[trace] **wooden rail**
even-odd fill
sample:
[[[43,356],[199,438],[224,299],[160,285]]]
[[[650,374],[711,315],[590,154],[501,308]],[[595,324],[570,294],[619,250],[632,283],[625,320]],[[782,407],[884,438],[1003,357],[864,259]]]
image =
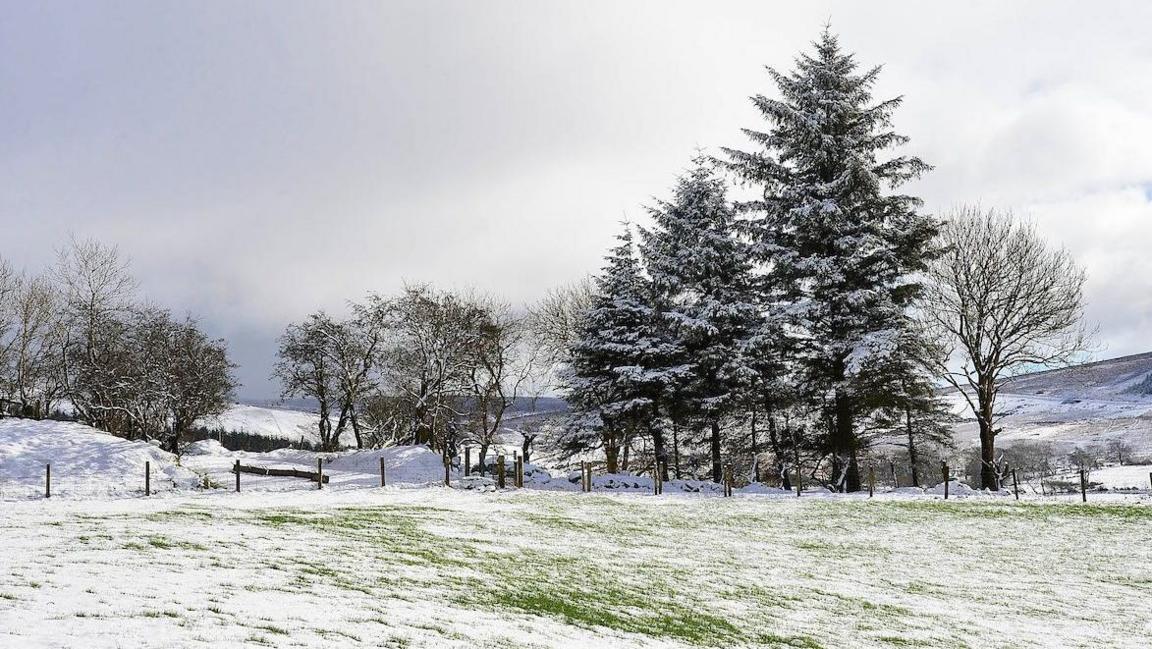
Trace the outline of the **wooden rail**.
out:
[[[314,482],[321,478],[324,483],[330,483],[330,475],[325,475],[321,476],[318,472],[295,469],[289,469],[241,465],[237,464],[236,468],[239,472],[260,475],[279,477],[291,477],[306,478]]]

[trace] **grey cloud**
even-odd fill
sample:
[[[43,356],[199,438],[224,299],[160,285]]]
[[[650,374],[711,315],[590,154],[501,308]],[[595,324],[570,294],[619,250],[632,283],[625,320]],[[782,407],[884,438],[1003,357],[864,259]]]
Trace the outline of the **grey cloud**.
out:
[[[267,380],[275,338],[286,323],[320,306],[333,310],[370,290],[390,291],[406,279],[494,290],[523,301],[596,268],[622,217],[643,221],[642,205],[666,190],[697,147],[744,144],[738,128],[759,125],[747,95],[772,91],[763,64],[786,69],[828,18],[863,64],[885,63],[878,95],[905,95],[896,126],[914,138],[909,149],[938,167],[914,188],[937,213],[968,200],[1011,207],[1031,215],[1048,235],[1073,250],[1090,271],[1090,310],[1110,355],[1146,350],[1152,264],[1143,252],[1152,233],[1152,207],[1145,192],[1152,179],[1152,82],[1146,24],[1152,24],[1152,5],[1120,1],[1089,13],[1077,2],[886,3],[642,2],[342,2],[335,5],[278,1],[224,4],[174,2],[8,3],[0,7],[0,218],[5,236],[0,253],[25,267],[43,266],[69,230],[117,243],[133,258],[147,295],[176,309],[197,312],[212,331],[230,339],[249,396],[274,394]]]

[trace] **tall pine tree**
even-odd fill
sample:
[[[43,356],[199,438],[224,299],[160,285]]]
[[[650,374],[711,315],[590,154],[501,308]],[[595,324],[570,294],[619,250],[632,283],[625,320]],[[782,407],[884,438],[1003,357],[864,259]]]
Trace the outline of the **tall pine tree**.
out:
[[[912,322],[907,322],[887,353],[876,353],[859,373],[862,382],[867,382],[872,412],[868,426],[870,430],[869,436],[903,447],[907,450],[912,486],[921,486],[922,452],[925,446],[952,447],[952,425],[958,420],[935,383],[930,368],[946,360],[946,353],[940,344],[929,337],[926,332]]]
[[[596,293],[593,306],[582,321],[579,339],[572,345],[566,385],[566,397],[577,418],[574,428],[578,438],[570,440],[575,451],[597,446],[603,450],[609,474],[619,471],[620,454],[633,436],[648,432],[654,415],[655,397],[662,388],[658,358],[671,354],[666,337],[662,334],[651,304],[651,289],[637,258],[630,227],[626,225],[624,231],[618,237],[618,245],[610,250],[601,273],[596,279]],[[579,437],[584,431],[594,431],[598,439],[590,440]]]
[[[757,322],[757,311],[751,296],[751,260],[747,244],[736,235],[736,212],[727,199],[724,182],[716,176],[700,157],[689,172],[677,180],[671,201],[661,201],[649,209],[654,225],[642,233],[641,253],[653,287],[659,319],[671,336],[667,348],[679,352],[654,359],[665,363],[652,369],[651,376],[666,387],[664,393],[678,399],[676,411],[710,428],[709,448],[713,481],[722,481],[721,426],[724,418],[739,408],[742,391],[752,381],[752,370],[748,367],[745,349]]]
[[[800,378],[809,391],[824,399],[828,428],[824,442],[832,467],[832,483],[837,490],[859,490],[857,419],[869,403],[857,373],[870,355],[898,334],[906,306],[918,291],[916,272],[924,267],[937,227],[936,221],[916,212],[921,200],[893,190],[931,168],[917,157],[882,157],[888,149],[905,143],[907,138],[892,131],[890,119],[901,98],[872,103],[871,91],[881,68],[859,72],[853,55],[842,51],[836,37],[826,28],[811,54],[801,54],[789,75],[768,68],[781,96],[777,100],[758,95],[751,99],[771,126],[767,132],[749,129],[743,131],[759,148],[749,152],[725,148],[727,167],[745,182],[763,190],[760,199],[741,205],[747,211],[756,254],[779,281],[790,304],[788,329],[797,347]]]

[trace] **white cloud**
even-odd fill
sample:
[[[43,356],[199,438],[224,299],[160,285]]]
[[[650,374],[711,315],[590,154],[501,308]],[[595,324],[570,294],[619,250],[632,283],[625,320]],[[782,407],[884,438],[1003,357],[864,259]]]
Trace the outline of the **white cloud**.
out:
[[[746,97],[772,91],[763,64],[786,69],[828,18],[863,65],[886,64],[877,95],[905,95],[896,126],[914,138],[909,149],[937,166],[916,188],[934,212],[974,200],[1029,213],[1052,239],[1070,247],[1089,269],[1091,312],[1111,353],[1145,351],[1152,274],[1141,253],[1152,235],[1146,184],[1152,181],[1152,55],[1146,35],[1152,4],[1111,2],[1105,10],[1072,2],[880,3],[655,2],[342,3],[337,7],[273,1],[238,5],[4,5],[0,10],[0,219],[6,237],[0,254],[36,267],[69,230],[119,243],[134,259],[149,295],[202,314],[209,327],[233,340],[249,394],[265,394],[275,337],[287,322],[321,306],[332,309],[370,290],[390,291],[406,278],[493,290],[524,301],[596,268],[621,218],[642,219],[641,204],[664,192],[698,146],[743,145],[739,127],[761,125]]]

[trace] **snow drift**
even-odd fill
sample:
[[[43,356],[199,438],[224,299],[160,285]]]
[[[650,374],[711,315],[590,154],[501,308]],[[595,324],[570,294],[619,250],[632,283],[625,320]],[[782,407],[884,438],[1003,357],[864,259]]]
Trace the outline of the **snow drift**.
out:
[[[201,479],[195,473],[176,464],[176,456],[146,442],[126,440],[82,424],[66,422],[19,419],[1,419],[0,424],[0,498],[19,498],[38,497],[44,493],[45,465],[52,465],[52,492],[54,496],[99,496],[142,492],[144,488],[145,464],[151,462],[151,488],[155,491],[197,487]]]

